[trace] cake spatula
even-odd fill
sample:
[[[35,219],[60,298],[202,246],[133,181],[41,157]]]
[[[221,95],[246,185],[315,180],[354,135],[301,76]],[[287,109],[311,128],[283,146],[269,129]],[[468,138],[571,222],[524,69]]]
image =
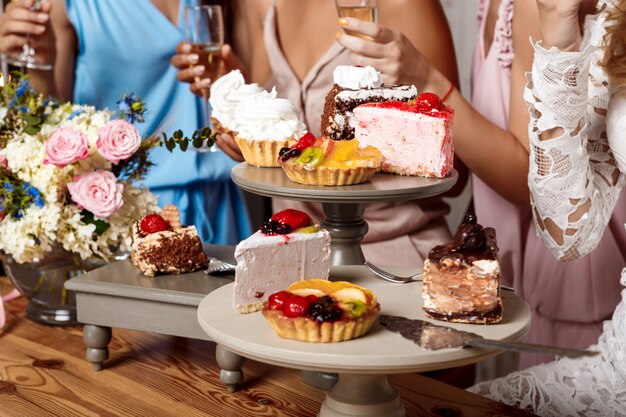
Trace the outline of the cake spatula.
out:
[[[470,347],[488,348],[527,352],[535,352],[544,354],[574,358],[584,356],[594,356],[601,352],[532,344],[486,339],[477,334],[458,330],[451,327],[436,325],[423,320],[387,315],[379,315],[379,322],[390,331],[398,333],[423,348],[431,350],[436,350],[445,348]]]

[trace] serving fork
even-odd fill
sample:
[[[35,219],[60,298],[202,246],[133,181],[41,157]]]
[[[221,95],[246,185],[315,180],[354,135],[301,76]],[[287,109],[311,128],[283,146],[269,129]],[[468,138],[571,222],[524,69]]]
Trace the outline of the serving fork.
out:
[[[414,275],[410,276],[400,276],[393,274],[378,267],[367,261],[365,261],[363,265],[367,267],[378,276],[390,282],[401,284],[413,282],[422,280],[422,273],[420,272]]]
[[[206,274],[223,273],[229,273],[235,271],[236,265],[231,264],[222,260],[213,257],[209,257],[209,263],[207,268],[205,271]]]

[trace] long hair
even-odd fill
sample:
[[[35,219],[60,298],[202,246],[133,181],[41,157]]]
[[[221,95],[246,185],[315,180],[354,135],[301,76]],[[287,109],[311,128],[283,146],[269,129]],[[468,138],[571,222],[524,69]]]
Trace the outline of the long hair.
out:
[[[626,0],[613,0],[615,7],[610,9],[606,22],[606,33],[604,38],[605,54],[601,64],[605,69],[614,84],[621,86],[626,86]]]

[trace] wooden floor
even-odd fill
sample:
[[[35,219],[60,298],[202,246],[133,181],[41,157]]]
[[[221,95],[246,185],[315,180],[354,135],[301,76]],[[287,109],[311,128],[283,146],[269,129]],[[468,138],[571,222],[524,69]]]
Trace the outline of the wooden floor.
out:
[[[84,349],[81,327],[50,327],[32,322],[26,318],[24,298],[7,303],[7,325],[0,332],[0,416],[21,417],[58,416],[130,416],[134,417],[185,416],[245,417],[250,416],[316,416],[326,393],[301,382],[299,371],[269,366],[249,360],[244,368],[245,379],[239,391],[229,394],[219,380],[219,370],[214,357],[215,345],[210,342],[118,329],[114,329],[110,346],[111,356],[102,372],[93,372],[89,363],[84,360]],[[390,376],[391,382],[399,392],[407,410],[407,416],[529,416],[526,414],[443,383],[417,374]]]

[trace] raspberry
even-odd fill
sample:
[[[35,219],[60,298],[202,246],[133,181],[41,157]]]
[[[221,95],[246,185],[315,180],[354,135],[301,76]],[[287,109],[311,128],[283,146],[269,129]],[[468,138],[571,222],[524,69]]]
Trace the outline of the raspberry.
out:
[[[304,297],[295,294],[291,294],[291,295],[286,302],[283,307],[283,314],[287,317],[291,318],[300,317],[304,316],[311,302],[311,301]]]
[[[301,151],[311,146],[315,143],[316,139],[314,135],[312,133],[308,132],[302,136],[296,144],[292,146],[292,149],[297,149]]]
[[[419,109],[424,107],[433,109],[441,110],[443,106],[441,99],[434,93],[427,92],[419,95],[416,100],[416,104]]]
[[[142,231],[147,234],[151,234],[170,229],[169,224],[158,214],[154,213],[145,216],[141,221],[140,226]]]
[[[293,209],[287,209],[277,213],[272,216],[271,221],[273,221],[289,226],[291,231],[295,230],[299,228],[308,226],[312,224],[312,220],[309,215],[301,211]]]
[[[268,309],[273,310],[283,310],[285,303],[292,295],[292,294],[286,291],[281,291],[270,295],[268,302]]]

